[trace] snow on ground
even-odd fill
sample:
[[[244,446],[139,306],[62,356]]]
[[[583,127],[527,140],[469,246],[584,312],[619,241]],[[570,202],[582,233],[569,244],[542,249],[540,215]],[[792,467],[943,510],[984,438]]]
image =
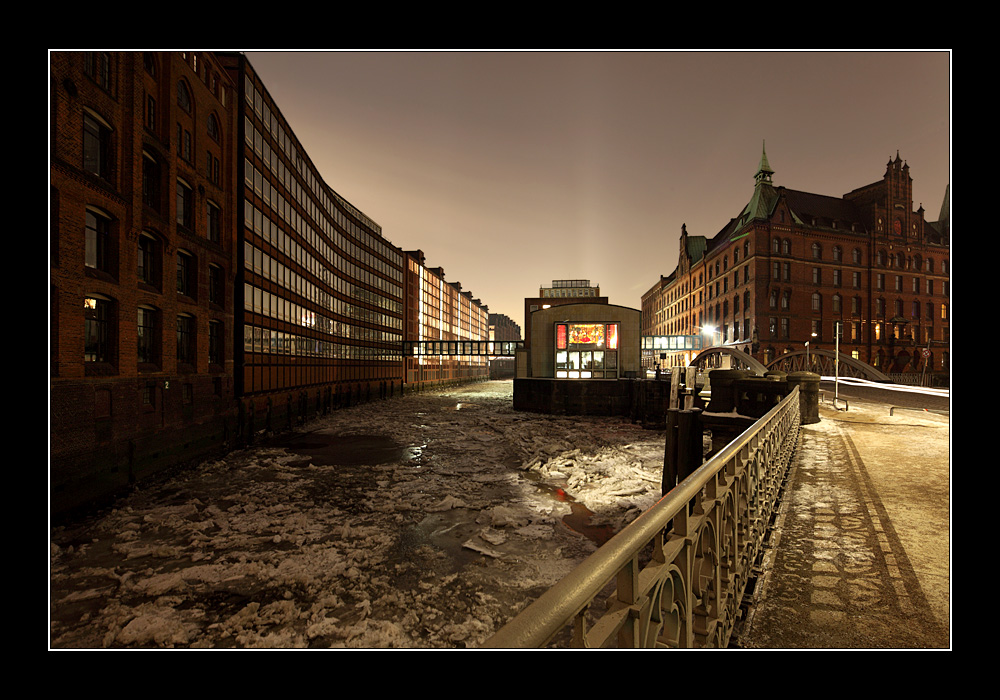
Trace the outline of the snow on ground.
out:
[[[53,648],[305,648],[448,648],[481,646],[496,630],[596,549],[595,543],[564,524],[574,502],[594,512],[590,522],[617,530],[659,499],[664,436],[619,418],[551,416],[516,412],[511,408],[512,381],[429,392],[343,409],[299,428],[294,434],[205,463],[154,486],[140,488],[113,509],[80,524],[53,529],[51,540],[50,643]],[[356,443],[339,451],[357,460],[324,460],[322,445],[347,443],[350,436]]]

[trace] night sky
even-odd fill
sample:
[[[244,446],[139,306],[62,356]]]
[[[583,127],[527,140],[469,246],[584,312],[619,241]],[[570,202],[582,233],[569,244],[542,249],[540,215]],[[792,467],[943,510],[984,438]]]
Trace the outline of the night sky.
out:
[[[715,236],[748,202],[764,142],[776,185],[837,197],[882,178],[887,162],[898,154],[909,164],[914,184],[914,209],[922,203],[929,221],[937,220],[950,176],[951,53],[943,51],[911,52],[245,52],[326,184],[381,225],[386,239],[405,250],[423,249],[428,267],[443,267],[448,282],[458,282],[496,313],[505,313],[524,328],[523,300],[554,279],[590,279],[612,303],[639,309],[642,294],[676,266],[681,224],[693,235]]]

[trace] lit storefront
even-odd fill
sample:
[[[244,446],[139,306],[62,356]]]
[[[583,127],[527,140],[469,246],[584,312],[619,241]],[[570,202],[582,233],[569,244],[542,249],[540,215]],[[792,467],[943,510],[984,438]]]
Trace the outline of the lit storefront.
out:
[[[618,377],[619,323],[557,323],[555,327],[556,343],[556,378],[581,379],[612,379]]]
[[[533,336],[538,339],[530,345],[531,376],[571,380],[614,380],[628,376],[635,376],[639,369],[639,332],[640,312],[636,309],[607,304],[584,303],[559,305],[531,312],[530,321]]]

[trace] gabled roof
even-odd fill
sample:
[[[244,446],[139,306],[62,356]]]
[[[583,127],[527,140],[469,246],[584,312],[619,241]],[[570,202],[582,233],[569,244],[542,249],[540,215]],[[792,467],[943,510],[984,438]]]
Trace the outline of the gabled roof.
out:
[[[853,202],[841,198],[793,190],[784,189],[784,193],[789,207],[797,221],[801,223],[810,222],[813,217],[817,220],[817,225],[821,226],[831,221],[836,221],[844,223],[862,223],[862,216]]]
[[[704,256],[708,246],[706,236],[687,236],[687,253],[693,263],[700,261]]]

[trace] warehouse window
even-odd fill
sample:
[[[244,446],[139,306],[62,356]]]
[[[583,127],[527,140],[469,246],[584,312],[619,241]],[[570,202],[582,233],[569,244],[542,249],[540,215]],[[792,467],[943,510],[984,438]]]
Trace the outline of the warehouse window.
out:
[[[112,131],[109,124],[92,113],[88,112],[83,115],[83,169],[105,180],[111,181],[111,137]]]
[[[114,304],[111,299],[98,295],[92,295],[84,298],[84,315],[85,321],[84,344],[84,362],[95,362],[109,363],[113,361],[113,334]]]

